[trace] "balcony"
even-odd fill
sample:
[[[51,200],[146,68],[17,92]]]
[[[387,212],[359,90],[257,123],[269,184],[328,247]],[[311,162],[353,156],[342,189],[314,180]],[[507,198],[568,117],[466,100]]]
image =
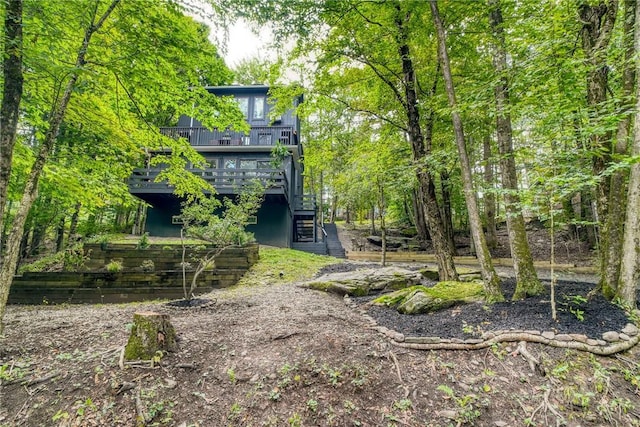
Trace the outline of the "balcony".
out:
[[[189,169],[193,173],[201,177],[216,189],[219,194],[238,194],[244,186],[257,179],[261,181],[267,188],[265,194],[283,195],[289,201],[289,185],[287,177],[283,170],[279,169],[222,169],[206,168],[204,169]],[[156,182],[157,177],[162,169],[156,168],[140,168],[134,170],[128,181],[129,191],[133,194],[144,199],[144,194],[164,194],[173,193],[173,187],[164,181]]]
[[[241,132],[236,132],[228,130],[210,130],[204,127],[166,127],[160,128],[160,133],[171,138],[184,138],[188,140],[192,146],[233,146],[237,147],[248,146],[272,146],[278,143],[287,146],[292,146],[299,145],[298,136],[295,129],[290,126],[253,126],[248,134]]]

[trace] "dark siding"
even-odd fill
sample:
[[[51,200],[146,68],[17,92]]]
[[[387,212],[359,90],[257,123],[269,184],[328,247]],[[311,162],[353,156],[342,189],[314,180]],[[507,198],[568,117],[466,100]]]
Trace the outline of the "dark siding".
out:
[[[290,235],[292,228],[292,222],[291,215],[286,203],[280,198],[267,197],[257,215],[257,224],[248,226],[247,230],[253,232],[259,244],[269,245],[279,247],[288,247],[291,240]],[[148,209],[148,214],[146,224],[146,230],[151,236],[168,237],[180,237],[180,226],[171,223],[172,216],[179,214],[179,204],[165,203]]]

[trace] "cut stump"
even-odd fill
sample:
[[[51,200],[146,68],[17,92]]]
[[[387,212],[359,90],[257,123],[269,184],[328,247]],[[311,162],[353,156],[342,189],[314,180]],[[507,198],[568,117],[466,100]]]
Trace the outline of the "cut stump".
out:
[[[126,344],[124,356],[126,360],[150,360],[155,356],[158,351],[174,351],[177,347],[175,330],[169,319],[169,315],[148,311],[134,313],[133,320],[133,324],[127,345]]]

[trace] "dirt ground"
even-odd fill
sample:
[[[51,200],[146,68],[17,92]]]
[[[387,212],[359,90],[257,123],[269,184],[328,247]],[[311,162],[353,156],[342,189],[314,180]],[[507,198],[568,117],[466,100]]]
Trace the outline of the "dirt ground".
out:
[[[640,426],[640,354],[637,347],[622,355],[606,357],[529,343],[518,351],[519,343],[499,344],[482,351],[422,351],[396,347],[385,337],[371,328],[359,309],[347,306],[339,296],[304,289],[274,277],[270,283],[251,287],[217,290],[205,296],[216,303],[200,309],[177,309],[160,302],[124,305],[9,307],[5,320],[6,337],[0,344],[0,426],[458,426]],[[151,310],[169,314],[179,338],[179,349],[152,363],[120,364],[120,352],[126,343],[134,311]],[[522,355],[528,353],[540,361],[541,369],[533,370]]]

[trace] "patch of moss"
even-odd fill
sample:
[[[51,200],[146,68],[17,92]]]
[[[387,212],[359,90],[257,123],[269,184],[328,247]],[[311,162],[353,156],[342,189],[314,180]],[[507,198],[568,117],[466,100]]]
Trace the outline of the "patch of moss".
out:
[[[373,300],[374,304],[389,306],[390,307],[399,305],[403,301],[414,294],[416,292],[424,292],[428,288],[422,285],[417,285],[409,287],[383,295]]]
[[[450,306],[457,302],[462,302],[477,299],[483,297],[483,287],[481,283],[477,282],[442,281],[432,287],[426,287],[422,285],[413,286],[387,294],[381,296],[375,299],[372,303],[391,307],[395,307],[400,305],[409,299],[417,292],[422,292],[434,300],[441,301],[444,306]]]
[[[475,281],[468,282],[450,281],[443,281],[428,289],[427,293],[434,298],[440,298],[444,300],[448,299],[453,300],[463,300],[467,298],[482,296],[483,294],[483,287],[482,283]]]

